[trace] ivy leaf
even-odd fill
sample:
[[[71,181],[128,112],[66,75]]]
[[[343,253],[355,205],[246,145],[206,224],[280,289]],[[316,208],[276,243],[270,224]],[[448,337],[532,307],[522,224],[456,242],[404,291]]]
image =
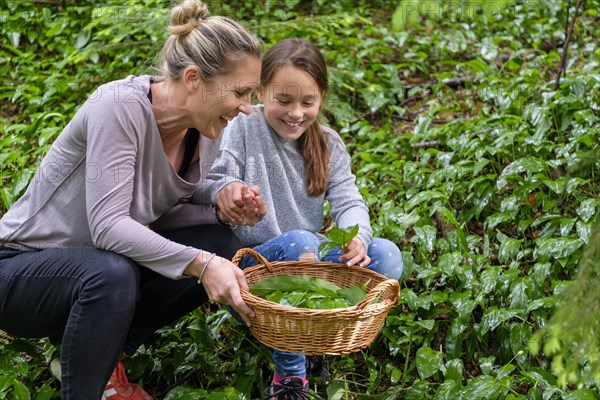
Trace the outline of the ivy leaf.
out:
[[[507,178],[513,175],[522,173],[523,172],[527,172],[530,174],[534,174],[543,171],[547,169],[547,162],[531,156],[527,156],[512,162],[504,169],[499,177],[496,185],[499,190],[505,187],[507,183]]]
[[[503,323],[518,314],[517,311],[505,309],[498,309],[495,305],[486,310],[482,318],[480,325],[481,329],[481,333],[484,334],[491,330],[493,331]]]
[[[419,192],[409,199],[406,205],[407,209],[411,209],[416,206],[420,205],[425,204],[431,200],[436,199],[446,199],[447,195],[439,191],[433,190],[427,190]]]
[[[493,229],[498,225],[502,223],[513,219],[514,217],[508,214],[502,213],[495,213],[488,217],[485,221],[485,226],[489,229]]]
[[[478,399],[499,398],[493,394],[495,394],[499,383],[496,382],[494,378],[488,375],[482,375],[484,376],[479,376],[469,382],[467,389],[464,393],[464,399]]]
[[[12,394],[14,399],[17,400],[30,400],[31,398],[31,394],[28,388],[20,381],[15,379],[13,383],[13,389]]]
[[[508,238],[501,243],[498,256],[498,260],[502,263],[508,263],[514,259],[518,252],[521,246],[521,240],[514,239]]]
[[[358,224],[345,229],[344,228],[334,227],[329,232],[325,233],[325,237],[330,241],[321,243],[318,250],[319,255],[319,259],[323,258],[326,255],[336,247],[340,247],[342,249],[349,243],[353,240],[354,237],[358,234],[359,228]]]
[[[570,393],[565,394],[563,397],[564,400],[596,400],[598,399],[597,392],[595,392],[589,389],[579,389],[575,391]]]
[[[430,320],[416,321],[414,322],[418,325],[424,328],[429,331],[431,331],[433,328],[435,324],[435,321],[431,319]]]
[[[595,216],[596,212],[596,199],[587,199],[582,201],[577,209],[577,214],[581,217],[584,222],[588,222]]]
[[[510,347],[514,354],[518,354],[521,350],[523,352],[522,355],[523,359],[519,359],[520,356],[517,357],[517,361],[522,362],[526,357],[525,353],[526,353],[529,341],[532,336],[531,327],[527,324],[519,324],[511,328],[509,338],[510,343]]]
[[[394,367],[391,372],[390,375],[390,379],[391,383],[395,384],[400,381],[401,375],[402,377],[402,372],[399,368],[395,367]]]
[[[430,377],[443,368],[443,363],[442,365],[443,358],[441,353],[434,350],[428,347],[424,346],[417,351],[416,356],[416,361],[417,369],[421,379],[425,379]]]
[[[340,289],[338,292],[339,295],[343,297],[351,304],[356,304],[363,300],[366,296],[366,283],[363,285],[353,285],[347,288]]]
[[[459,384],[463,379],[464,370],[463,361],[460,359],[452,359],[447,362],[446,365],[445,380],[453,380]]]
[[[578,238],[538,238],[536,241],[536,247],[534,251],[534,257],[542,257],[560,259],[565,258],[573,254],[583,245],[583,241]]]
[[[337,244],[333,242],[324,242],[319,245],[318,254],[319,259],[321,259],[338,246],[337,245]]]
[[[482,284],[481,286],[482,292],[487,294],[494,290],[499,280],[500,272],[500,267],[496,266],[485,269],[481,275],[481,280]]]
[[[416,240],[423,246],[426,253],[431,253],[434,248],[434,244],[437,234],[437,229],[430,225],[427,225],[419,227],[414,227],[415,235]]]
[[[280,275],[278,276],[274,276],[263,279],[250,286],[250,292],[259,296],[263,297],[273,292],[278,291],[290,292],[293,291],[310,290],[316,293],[328,296],[334,295],[342,288],[329,281],[314,277],[302,275]]]
[[[80,32],[76,38],[75,47],[78,50],[80,50],[87,45],[91,37],[91,30],[85,29]]]
[[[341,400],[346,393],[345,384],[342,382],[335,382],[337,383],[333,383],[327,387],[327,398],[330,400]]]
[[[499,370],[497,375],[497,379],[501,379],[510,375],[516,368],[516,366],[512,364],[506,364]]]
[[[389,98],[384,91],[381,85],[375,84],[369,84],[361,93],[367,104],[371,112],[375,112],[389,102]]]
[[[325,234],[326,237],[337,245],[341,247],[345,246],[352,241],[352,239],[357,235],[359,228],[357,224],[353,226],[346,229],[335,227],[329,232]]]
[[[510,302],[511,308],[520,309],[526,309],[529,302],[529,297],[527,293],[528,286],[523,278],[516,282],[509,296],[511,303]]]

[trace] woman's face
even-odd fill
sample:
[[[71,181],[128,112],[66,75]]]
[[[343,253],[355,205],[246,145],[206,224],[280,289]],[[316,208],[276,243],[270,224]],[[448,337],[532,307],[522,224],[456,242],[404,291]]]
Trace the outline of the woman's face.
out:
[[[260,77],[260,59],[248,57],[238,62],[236,68],[230,73],[216,76],[212,82],[207,83],[200,80],[200,84],[189,100],[192,114],[193,126],[199,130],[201,134],[212,139],[218,138],[228,122],[240,113],[251,114],[251,94],[257,88]]]
[[[319,112],[321,101],[321,93],[315,81],[307,72],[292,66],[285,66],[276,70],[270,82],[259,90],[259,97],[264,105],[265,116],[269,124],[281,138],[288,140],[296,140],[316,121]]]

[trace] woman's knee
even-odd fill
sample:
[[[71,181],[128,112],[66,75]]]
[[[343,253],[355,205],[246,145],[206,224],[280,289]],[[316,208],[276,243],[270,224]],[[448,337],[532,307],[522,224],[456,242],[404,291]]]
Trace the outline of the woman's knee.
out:
[[[371,259],[371,263],[368,268],[389,278],[399,280],[403,271],[403,263],[402,256],[398,247],[392,242],[386,239],[377,238],[373,238],[368,250],[368,254]]]
[[[140,271],[140,266],[130,259],[117,253],[99,250],[95,256],[89,260],[90,264],[90,273],[86,283],[85,288],[89,295],[97,299],[101,299],[118,307],[134,307],[139,297]]]

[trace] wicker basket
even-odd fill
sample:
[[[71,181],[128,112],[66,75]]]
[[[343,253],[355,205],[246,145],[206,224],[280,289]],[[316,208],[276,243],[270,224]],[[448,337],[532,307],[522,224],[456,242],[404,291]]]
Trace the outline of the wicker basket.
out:
[[[328,280],[343,288],[367,283],[367,297],[353,307],[323,310],[291,307],[268,301],[247,291],[242,291],[243,300],[255,311],[255,317],[250,319],[252,334],[262,343],[269,347],[283,351],[308,355],[332,355],[353,353],[368,346],[376,337],[390,309],[399,303],[399,282],[367,269],[326,262],[309,262],[303,261],[269,262],[253,249],[243,248],[235,256],[232,261],[237,265],[244,255],[249,255],[255,258],[259,264],[244,270],[245,275],[249,286],[268,277],[280,275],[305,275]]]

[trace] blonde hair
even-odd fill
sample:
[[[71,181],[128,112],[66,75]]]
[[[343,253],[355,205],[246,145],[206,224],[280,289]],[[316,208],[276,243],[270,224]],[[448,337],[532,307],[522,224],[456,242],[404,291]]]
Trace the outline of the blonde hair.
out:
[[[261,58],[262,46],[258,39],[238,23],[226,17],[218,16],[209,16],[207,7],[201,0],[185,0],[179,5],[174,7],[171,12],[171,20],[168,30],[170,34],[164,45],[160,55],[159,71],[164,79],[176,80],[180,78],[182,70],[190,66],[199,66],[204,82],[209,82],[217,75],[226,74],[234,69],[237,62],[247,57]]]

